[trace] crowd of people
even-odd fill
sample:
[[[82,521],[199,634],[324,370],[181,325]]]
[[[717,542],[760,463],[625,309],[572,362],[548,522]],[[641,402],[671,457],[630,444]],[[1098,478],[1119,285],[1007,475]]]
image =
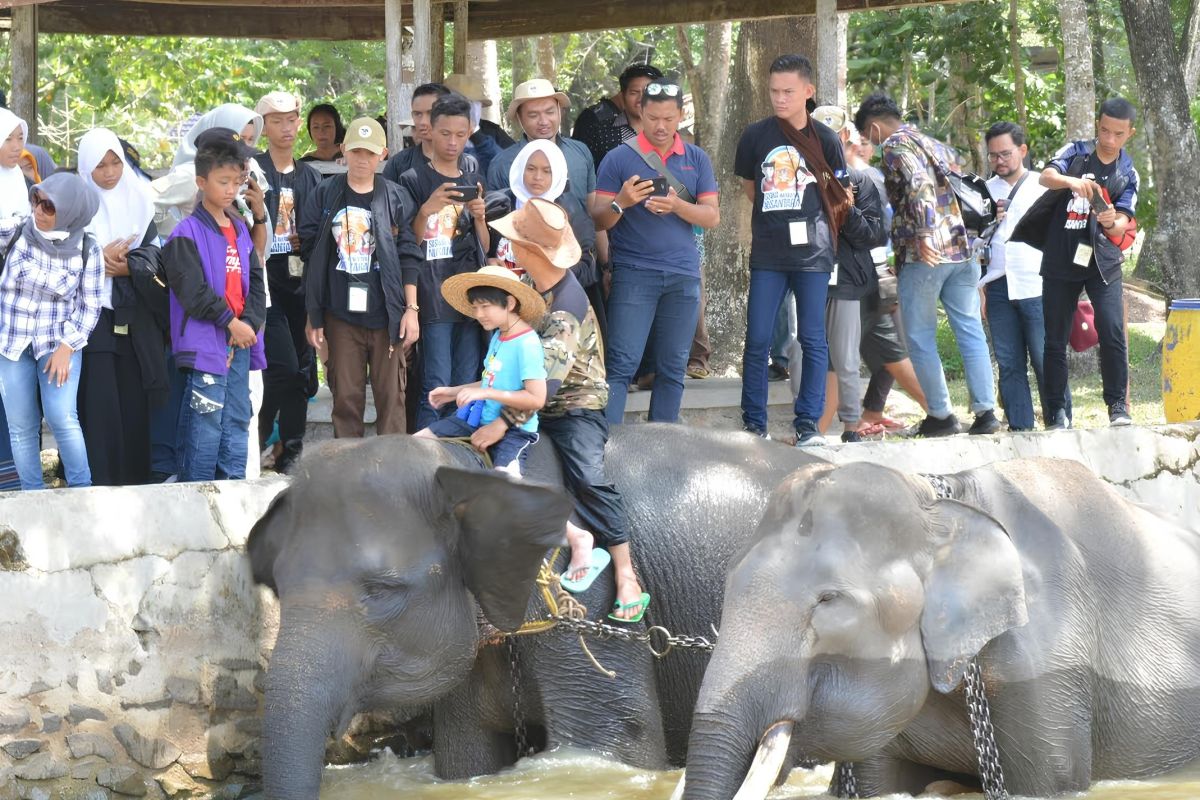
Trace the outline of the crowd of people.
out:
[[[465,434],[511,470],[540,430],[556,439],[588,509],[583,521],[611,546],[624,540],[600,457],[609,426],[623,422],[628,391],[650,388],[649,421],[677,422],[685,380],[709,375],[702,270],[704,232],[721,225],[717,181],[709,155],[682,136],[684,90],[655,67],[638,63],[621,73],[618,92],[577,114],[572,137],[563,133],[570,99],[542,78],[516,86],[506,112],[518,142],[481,115],[490,103],[479,80],[460,75],[413,90],[411,146],[390,154],[382,124],[367,116],[345,123],[331,103],[305,104],[291,91],[270,91],[252,109],[230,102],[203,115],[186,131],[169,174],[151,182],[129,144],[103,127],[82,136],[73,168],[57,169],[27,138],[27,123],[0,108],[0,246],[0,394],[5,412],[0,481],[43,487],[39,455],[43,417],[54,434],[69,486],[241,478],[256,455],[286,474],[301,455],[320,364],[332,395],[335,436],[362,437],[369,384],[379,433]],[[910,124],[887,95],[872,94],[854,112],[816,102],[812,65],[803,55],[776,58],[766,79],[773,114],[743,130],[732,166],[752,207],[749,291],[740,405],[745,430],[766,437],[768,380],[792,378],[795,445],[820,445],[836,414],[846,443],[899,426],[883,412],[895,382],[927,413],[915,432],[930,437],[959,432],[935,338],[940,300],[962,355],[974,435],[1001,430],[986,324],[998,364],[1000,399],[1010,430],[1032,430],[1036,423],[1027,367],[1032,366],[1046,428],[1070,427],[1072,414],[1065,355],[1082,291],[1094,307],[1106,401],[1112,425],[1128,424],[1126,347],[1120,266],[1134,230],[1138,176],[1123,145],[1134,132],[1134,108],[1118,97],[1101,105],[1096,140],[1066,144],[1037,176],[1030,173],[1026,134],[1012,122],[997,122],[985,134],[993,212],[980,219],[957,152]],[[582,579],[592,534],[578,527],[572,573]],[[540,371],[527,362],[532,331],[543,340],[546,364]],[[522,353],[520,380],[498,367]],[[315,149],[296,157],[301,124]],[[564,267],[573,278],[570,292],[556,283]],[[339,162],[346,171],[315,169],[314,162]],[[465,274],[477,282],[452,296]]]

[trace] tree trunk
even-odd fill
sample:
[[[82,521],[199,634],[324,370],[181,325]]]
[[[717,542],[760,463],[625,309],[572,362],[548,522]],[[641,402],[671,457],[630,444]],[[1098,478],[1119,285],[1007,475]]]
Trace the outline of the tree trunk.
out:
[[[1058,0],[1063,43],[1064,75],[1067,139],[1074,140],[1095,138],[1096,103],[1092,55],[1092,42],[1085,0]]]
[[[549,80],[552,84],[556,83],[557,67],[553,35],[539,35],[536,41],[537,77]]]
[[[1020,44],[1020,29],[1018,9],[1018,0],[1010,0],[1008,22],[1009,22],[1010,48],[1014,80],[1014,95],[1018,124],[1024,129],[1028,129],[1028,120],[1025,95],[1025,80],[1023,62]]]
[[[1092,54],[1094,85],[1099,96],[1107,96],[1110,92],[1110,83],[1107,77],[1104,47],[1109,32],[1108,15],[1101,13],[1100,0],[1086,0],[1088,10],[1090,30],[1092,34],[1093,48]]]
[[[1147,247],[1143,249],[1140,259],[1153,259],[1162,277],[1162,286],[1169,297],[1200,297],[1200,268],[1196,263],[1196,253],[1200,252],[1200,228],[1194,224],[1200,216],[1200,195],[1195,192],[1195,179],[1200,173],[1200,144],[1189,110],[1189,98],[1184,89],[1183,62],[1175,46],[1169,0],[1121,0],[1121,6],[1140,97],[1141,112],[1154,130],[1151,146],[1155,163],[1171,167],[1157,172],[1158,218],[1156,227],[1148,236]]]
[[[468,43],[467,52],[467,73],[480,78],[484,85],[485,95],[492,100],[492,105],[482,108],[482,118],[502,124],[504,120],[502,111],[501,94],[498,70],[498,52],[496,40],[473,40]]]
[[[674,33],[686,82],[692,98],[694,126],[693,131],[695,142],[698,146],[703,146],[708,141],[705,137],[706,131],[702,131],[701,121],[707,117],[707,110],[710,106],[707,96],[707,89],[700,74],[688,36],[687,25],[674,25]]]
[[[535,69],[534,60],[534,40],[530,38],[515,38],[511,40],[512,54],[512,83],[514,87],[532,78]]]
[[[730,72],[732,68],[732,21],[705,24],[704,56],[701,66],[705,100],[709,109],[725,109],[727,100]],[[702,120],[697,119],[697,128],[702,131],[706,142],[718,143],[721,139],[726,115],[722,113],[715,113]]]
[[[1185,60],[1184,65],[1184,82],[1186,95],[1189,100],[1196,97],[1198,87],[1200,87],[1200,0],[1192,0],[1183,37],[1181,50]]]
[[[745,332],[749,278],[750,220],[751,205],[745,198],[741,181],[733,172],[733,161],[737,143],[746,125],[772,113],[766,90],[767,75],[770,62],[782,52],[815,53],[815,19],[811,16],[742,22],[725,107],[724,128],[715,146],[708,149],[720,188],[721,225],[706,235],[705,265],[708,327],[717,371],[730,364],[740,365]]]

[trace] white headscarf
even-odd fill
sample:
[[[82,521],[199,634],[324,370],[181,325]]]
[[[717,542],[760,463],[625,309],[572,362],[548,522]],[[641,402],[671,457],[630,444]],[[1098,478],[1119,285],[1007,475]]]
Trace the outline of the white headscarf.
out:
[[[518,153],[509,171],[509,185],[516,201],[516,209],[521,208],[531,197],[535,196],[552,202],[558,199],[564,191],[568,178],[568,170],[564,154],[554,141],[539,139],[528,142]],[[532,195],[525,185],[524,174],[530,157],[537,152],[545,153],[550,166],[552,178],[550,187],[544,194]]]
[[[193,162],[196,154],[195,142],[200,133],[212,128],[223,127],[240,134],[247,124],[254,123],[256,141],[262,135],[263,123],[262,117],[252,110],[237,104],[230,103],[221,105],[202,115],[188,132],[180,144],[172,166]]]
[[[29,198],[30,192],[23,172],[18,164],[10,168],[0,167],[0,217],[18,216],[23,218],[31,213]],[[6,139],[17,127],[21,128],[23,141],[28,138],[28,124],[6,108],[0,108],[0,142]]]
[[[148,184],[137,176],[126,160],[123,149],[116,134],[106,128],[96,128],[85,134],[79,142],[77,163],[79,174],[86,184],[95,188],[100,196],[100,207],[87,229],[95,236],[98,244],[103,247],[118,239],[138,237],[131,247],[137,248],[154,215],[154,204]],[[120,181],[111,190],[104,190],[95,184],[91,173],[109,152],[114,152],[124,165]]]

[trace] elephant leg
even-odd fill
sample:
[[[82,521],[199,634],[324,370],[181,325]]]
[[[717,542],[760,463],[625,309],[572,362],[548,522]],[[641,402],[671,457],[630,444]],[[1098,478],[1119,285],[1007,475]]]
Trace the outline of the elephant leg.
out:
[[[1034,680],[1008,685],[989,697],[998,750],[1007,788],[1014,794],[1043,797],[1085,791],[1091,783],[1092,763],[1092,723],[1086,682],[1073,675],[1050,673]]]
[[[512,734],[498,729],[496,718],[503,715],[496,707],[498,700],[489,694],[485,673],[495,655],[485,651],[477,661],[468,679],[434,704],[433,715],[433,745],[435,773],[442,779],[463,779],[496,772],[516,762],[515,744]]]
[[[853,773],[859,797],[872,797],[895,794],[908,794],[915,797],[923,793],[927,786],[938,781],[951,780],[970,786],[978,782],[973,777],[959,775],[938,768],[916,763],[900,757],[881,755],[853,763]],[[828,791],[830,795],[837,797],[839,761],[835,766],[834,776]]]

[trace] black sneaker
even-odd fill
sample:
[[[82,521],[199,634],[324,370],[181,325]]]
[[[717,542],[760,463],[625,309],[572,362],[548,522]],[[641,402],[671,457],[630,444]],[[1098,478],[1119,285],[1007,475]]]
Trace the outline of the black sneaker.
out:
[[[1064,409],[1059,409],[1054,415],[1053,419],[1046,424],[1046,431],[1067,430],[1071,428],[1071,422]]]
[[[1128,426],[1132,424],[1132,419],[1124,402],[1118,402],[1108,406],[1110,426],[1115,427],[1124,426]]]
[[[992,409],[988,409],[975,415],[975,419],[967,432],[971,435],[988,435],[997,433],[1001,427],[1001,423],[996,417]]]
[[[795,447],[815,447],[827,445],[826,441],[819,431],[815,423],[805,420],[801,420],[796,425],[796,434]]]
[[[742,430],[764,440],[770,441],[771,439],[770,435],[764,430],[759,430],[745,425]]]
[[[790,376],[789,370],[781,365],[772,363],[768,367],[767,373],[769,382],[775,382],[788,380]]]
[[[929,415],[919,424],[916,430],[916,435],[928,438],[933,438],[954,435],[959,433],[961,429],[956,417],[953,413],[943,419]]]
[[[863,440],[861,436],[857,431],[851,430],[846,430],[841,435],[841,441],[844,443],[853,443],[862,442]]]

